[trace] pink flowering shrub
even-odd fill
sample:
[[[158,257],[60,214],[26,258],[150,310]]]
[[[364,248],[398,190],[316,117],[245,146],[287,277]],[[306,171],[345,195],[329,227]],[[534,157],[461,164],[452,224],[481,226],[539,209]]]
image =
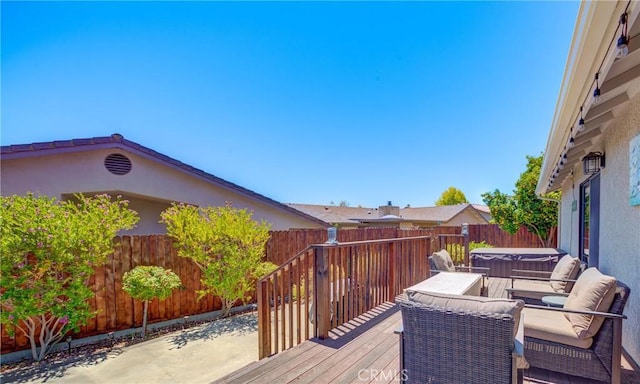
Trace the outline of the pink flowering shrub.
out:
[[[15,330],[25,333],[30,342],[33,359],[40,361],[68,331],[77,331],[93,314],[87,300],[94,295],[87,283],[94,272],[94,268],[105,263],[108,255],[113,252],[112,241],[119,230],[132,228],[138,219],[137,213],[129,209],[127,201],[105,195],[86,197],[77,194],[74,201],[61,201],[43,196],[28,195],[0,197],[0,299],[0,320],[11,333]]]

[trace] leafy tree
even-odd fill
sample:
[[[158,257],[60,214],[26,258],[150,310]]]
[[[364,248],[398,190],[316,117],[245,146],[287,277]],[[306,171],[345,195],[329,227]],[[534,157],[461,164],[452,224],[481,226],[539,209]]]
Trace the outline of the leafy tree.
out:
[[[440,197],[435,203],[436,206],[440,206],[455,205],[463,203],[468,203],[466,197],[462,191],[452,186],[443,192]]]
[[[207,288],[198,292],[200,298],[209,293],[220,297],[223,303],[223,316],[227,316],[236,301],[241,300],[246,301],[250,299],[249,293],[255,288],[255,281],[276,268],[272,263],[266,264],[262,261],[266,243],[269,237],[269,225],[264,222],[259,223],[251,219],[252,214],[244,209],[235,209],[229,204],[223,207],[210,207],[202,208],[181,204],[174,204],[161,214],[162,220],[167,226],[167,233],[177,241],[178,255],[192,259],[202,271],[202,284]]]
[[[536,235],[544,247],[550,246],[553,231],[557,224],[557,204],[552,201],[542,199],[536,195],[535,191],[541,168],[543,156],[527,156],[527,168],[520,176],[515,185],[514,195],[505,194],[496,189],[495,191],[482,194],[483,201],[489,206],[494,221],[504,230],[512,234],[516,233],[521,225],[525,225],[529,231]],[[558,201],[561,196],[560,192],[553,192],[544,196]]]
[[[1,197],[0,216],[0,319],[3,325],[12,325],[6,329],[11,333],[18,329],[29,338],[33,359],[39,362],[68,331],[78,331],[94,313],[90,308],[87,300],[95,295],[87,283],[95,268],[105,263],[109,254],[113,252],[112,240],[119,230],[132,228],[137,221],[137,213],[127,208],[128,202],[119,198],[113,200],[107,195],[100,195],[92,198],[77,194],[75,201],[61,201],[43,196],[39,197],[30,194],[23,196]]]
[[[144,303],[143,317],[142,338],[146,335],[148,311],[148,303],[155,298],[163,301],[171,295],[173,290],[182,286],[180,278],[172,271],[159,266],[138,266],[130,271],[124,273],[123,280],[123,290],[128,293],[131,297]]]

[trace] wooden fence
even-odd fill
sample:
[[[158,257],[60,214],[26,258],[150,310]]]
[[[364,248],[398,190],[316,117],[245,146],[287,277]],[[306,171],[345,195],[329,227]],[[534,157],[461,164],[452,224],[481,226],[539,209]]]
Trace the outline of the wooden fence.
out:
[[[179,318],[221,309],[221,299],[208,294],[198,301],[198,291],[202,289],[200,270],[190,259],[178,256],[171,238],[165,235],[147,235],[114,237],[114,252],[109,257],[105,266],[97,268],[89,283],[96,295],[90,302],[93,310],[97,311],[96,315],[72,337],[77,338],[142,326],[142,304],[130,298],[122,289],[123,274],[139,265],[156,265],[171,269],[180,277],[184,288],[175,291],[169,299],[160,302],[156,299],[150,303],[148,317],[150,323]],[[321,244],[327,240],[327,231],[323,229],[303,229],[286,231],[272,231],[270,239],[266,246],[266,259],[280,265],[305,249],[311,244]],[[460,234],[460,227],[437,227],[432,229],[368,228],[338,230],[338,241],[342,243],[372,240],[425,236],[434,237],[443,234]],[[494,246],[517,247],[540,247],[539,240],[524,229],[512,236],[503,232],[497,225],[469,225],[469,241],[485,241]],[[12,338],[3,327],[1,331],[1,353],[5,353],[29,348],[28,339],[18,331]]]
[[[271,231],[271,237],[266,246],[267,259],[278,265],[280,265],[304,249],[311,244],[320,244],[327,241],[327,231],[323,229],[298,229],[285,231]],[[453,234],[460,234],[461,226],[449,227],[442,226],[426,229],[375,228],[341,229],[337,230],[337,239],[339,243],[408,237],[427,236],[434,238],[440,235]],[[478,224],[469,226],[469,242],[485,242],[495,247],[508,247],[537,248],[542,246],[538,238],[523,226],[516,234],[512,235],[504,231],[496,224]]]

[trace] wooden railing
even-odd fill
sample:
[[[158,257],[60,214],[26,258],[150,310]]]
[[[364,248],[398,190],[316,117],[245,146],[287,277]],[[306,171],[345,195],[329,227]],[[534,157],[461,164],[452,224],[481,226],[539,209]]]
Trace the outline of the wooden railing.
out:
[[[428,236],[412,237],[329,244],[317,244],[307,247],[257,283],[258,315],[259,358],[263,358],[290,348],[312,337],[327,338],[330,330],[343,324],[387,301],[391,301],[405,288],[429,277],[428,255],[432,252],[432,238]]]

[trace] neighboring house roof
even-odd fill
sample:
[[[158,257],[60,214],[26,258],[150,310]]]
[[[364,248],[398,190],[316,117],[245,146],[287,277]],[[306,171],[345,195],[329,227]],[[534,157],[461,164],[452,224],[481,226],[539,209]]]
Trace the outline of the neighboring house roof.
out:
[[[475,209],[481,212],[489,214],[491,213],[490,209],[488,206],[477,204],[471,204]]]
[[[400,209],[402,215],[406,220],[424,221],[447,222],[460,213],[469,207],[473,208],[471,204],[459,204],[455,205],[426,207],[413,207]]]
[[[0,158],[5,159],[11,159],[67,153],[109,148],[116,148],[131,152],[143,157],[163,164],[174,169],[188,173],[200,179],[266,204],[291,213],[327,227],[328,223],[317,217],[298,210],[290,206],[278,202],[272,199],[184,163],[146,147],[126,139],[121,134],[112,134],[111,136],[61,141],[43,142],[3,146],[0,147]]]
[[[404,221],[419,222],[446,223],[467,209],[477,210],[480,216],[486,219],[486,214],[490,212],[488,207],[480,205],[466,204],[462,204],[447,206],[421,207],[399,208],[399,216],[395,215],[386,215],[379,217],[379,208],[353,207],[349,207],[325,205],[299,204],[289,203],[288,205],[296,209],[330,223],[355,224],[360,223],[385,221],[390,222]]]
[[[378,208],[347,207],[326,205],[300,204],[295,204],[289,203],[287,205],[297,210],[304,212],[309,215],[313,216],[328,223],[356,224],[360,223],[360,219],[365,217],[378,218]]]

